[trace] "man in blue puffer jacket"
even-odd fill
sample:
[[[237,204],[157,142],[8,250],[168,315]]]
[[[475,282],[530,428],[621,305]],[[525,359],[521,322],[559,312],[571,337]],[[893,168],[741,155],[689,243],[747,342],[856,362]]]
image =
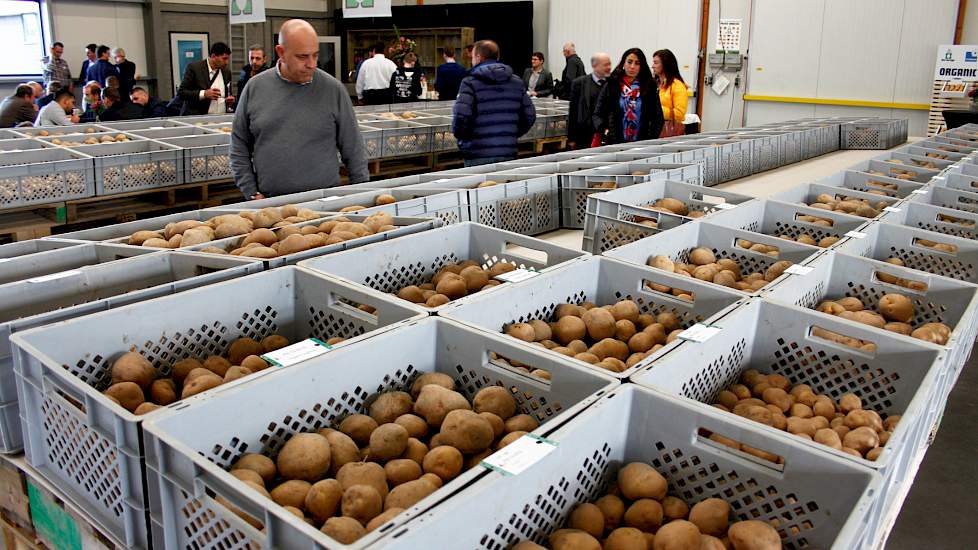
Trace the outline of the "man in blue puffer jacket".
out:
[[[464,158],[465,166],[474,166],[516,159],[518,139],[533,127],[535,120],[535,109],[524,88],[522,80],[514,75],[510,67],[498,61],[499,55],[498,45],[494,41],[484,40],[475,44],[472,55],[473,68],[467,77],[462,80],[453,110],[453,122],[452,129]]]

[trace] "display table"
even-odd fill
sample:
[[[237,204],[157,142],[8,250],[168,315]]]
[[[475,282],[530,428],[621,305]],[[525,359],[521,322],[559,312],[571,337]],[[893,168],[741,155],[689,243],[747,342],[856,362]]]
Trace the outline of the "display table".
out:
[[[942,112],[943,117],[945,121],[948,130],[970,123],[978,123],[978,111],[969,110],[946,110]]]

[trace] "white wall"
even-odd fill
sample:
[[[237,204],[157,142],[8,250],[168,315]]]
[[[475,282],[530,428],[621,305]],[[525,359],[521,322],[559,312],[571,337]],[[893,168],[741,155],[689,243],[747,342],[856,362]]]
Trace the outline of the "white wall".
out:
[[[85,45],[90,43],[103,44],[113,47],[121,47],[126,51],[127,59],[135,63],[137,74],[146,75],[146,42],[143,23],[143,9],[141,4],[99,1],[95,0],[59,0],[50,4],[52,17],[53,35],[52,41],[56,40],[64,43],[65,47],[64,57],[69,64],[73,77],[77,79],[80,67],[85,58]]]

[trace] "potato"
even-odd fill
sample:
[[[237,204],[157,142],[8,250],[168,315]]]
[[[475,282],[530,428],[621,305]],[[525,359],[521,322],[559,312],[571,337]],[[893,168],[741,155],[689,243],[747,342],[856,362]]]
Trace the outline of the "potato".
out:
[[[413,407],[413,401],[411,397],[408,393],[400,391],[390,391],[379,394],[369,407],[369,416],[373,418],[379,425],[384,424],[391,423],[400,416],[411,412]]]
[[[597,539],[586,532],[574,529],[559,529],[550,535],[548,539],[551,550],[602,550],[601,544]]]
[[[664,477],[648,464],[634,462],[626,465],[619,470],[617,480],[623,495],[630,500],[636,500],[640,498],[648,498],[660,500],[666,496],[667,483]]]
[[[358,445],[363,446],[368,444],[371,434],[378,426],[377,422],[372,418],[366,415],[358,414],[353,414],[343,419],[337,428],[343,433],[347,435]]]
[[[864,454],[871,449],[879,446],[879,438],[876,432],[871,427],[861,426],[850,430],[842,439],[842,443],[844,447],[853,449],[862,454]]]
[[[454,379],[443,373],[432,372],[422,374],[413,382],[410,390],[411,396],[416,400],[422,389],[425,385],[431,384],[435,384],[449,390],[454,390],[455,384]]]
[[[274,334],[266,337],[261,340],[261,344],[265,354],[285,347],[289,345],[289,341],[281,335]],[[260,353],[255,355],[261,355]]]
[[[395,508],[399,508],[408,509],[436,491],[439,488],[424,477],[404,483],[393,488],[384,500],[384,510]]]
[[[113,398],[124,408],[133,413],[145,401],[143,391],[137,383],[128,381],[115,383],[105,391],[105,395]]]
[[[587,333],[593,340],[597,341],[614,336],[616,329],[615,323],[616,319],[611,312],[602,308],[596,308],[586,311],[582,318],[587,329]]]
[[[638,322],[640,311],[638,306],[631,300],[622,300],[612,305],[611,312],[616,321],[626,320],[632,323]]]
[[[405,510],[402,508],[392,508],[383,512],[368,522],[366,526],[366,531],[369,533],[379,528],[389,521],[390,521]]]
[[[690,509],[689,516],[689,521],[697,526],[701,533],[704,534],[718,537],[723,535],[727,531],[729,517],[731,509],[728,503],[724,500],[717,498],[707,498],[697,503]]]
[[[459,393],[435,384],[428,384],[423,386],[413,407],[413,413],[425,418],[430,427],[439,427],[450,412],[457,410],[470,410],[471,406],[466,398]]]
[[[209,370],[218,376],[223,378],[227,371],[232,365],[227,359],[215,355],[207,358],[202,364],[205,369]]]
[[[477,266],[469,266],[462,270],[459,275],[461,276],[464,281],[468,293],[476,292],[483,288],[489,281],[488,272]]]
[[[814,441],[838,450],[841,450],[842,446],[842,442],[838,433],[834,430],[830,428],[823,428],[816,431],[813,438]]]
[[[504,331],[507,335],[526,342],[535,342],[536,333],[533,327],[527,323],[516,323],[507,326]]]
[[[393,421],[407,430],[409,437],[421,438],[427,435],[428,430],[428,426],[425,420],[414,414],[407,413],[399,416]]]
[[[165,379],[156,379],[150,386],[149,391],[150,401],[156,404],[164,406],[175,402],[177,398],[176,393],[176,386],[172,379],[167,378]]]
[[[273,501],[282,506],[290,506],[303,510],[306,497],[312,486],[310,483],[300,480],[289,480],[282,483],[270,491],[270,496]]]
[[[494,437],[493,427],[488,420],[469,410],[463,409],[450,411],[445,417],[439,433],[446,444],[453,446],[463,453],[475,453],[483,451],[491,445]]]
[[[128,244],[138,246],[142,245],[146,240],[154,239],[165,240],[161,234],[157,231],[142,230],[144,231],[137,231],[130,236],[127,242]]]
[[[516,544],[509,549],[511,550],[547,550],[547,548],[528,540],[524,540]]]
[[[331,459],[330,445],[326,438],[316,433],[297,433],[288,440],[279,452],[276,463],[279,474],[285,479],[294,479],[315,482],[320,480],[328,473]]]
[[[351,544],[355,542],[366,534],[365,528],[355,519],[348,517],[333,517],[326,520],[320,531],[342,544]]]
[[[253,373],[263,370],[270,366],[267,362],[257,355],[250,355],[241,361],[241,367],[247,368],[249,370]]]
[[[532,416],[525,414],[520,414],[509,418],[505,422],[505,430],[507,433],[517,431],[531,432],[539,427],[539,422]]]
[[[793,264],[789,261],[778,261],[767,268],[764,273],[764,281],[771,282],[781,276],[785,270]]]
[[[317,432],[328,440],[330,444],[330,474],[335,475],[341,467],[347,463],[360,460],[360,456],[359,449],[353,439],[341,432],[336,430],[324,430]]]
[[[572,510],[567,523],[568,527],[586,532],[596,538],[601,538],[605,528],[605,520],[600,508],[594,504],[588,503],[580,503]]]
[[[626,510],[624,502],[617,495],[608,494],[596,500],[594,504],[598,507],[604,517],[605,525],[605,530],[613,530],[619,526]]]
[[[712,264],[716,262],[716,257],[713,251],[709,248],[699,247],[700,248],[695,248],[689,252],[689,262],[694,265],[699,266],[703,266],[708,264]]]
[[[780,550],[782,546],[781,538],[776,530],[766,522],[758,520],[749,520],[734,522],[728,530],[727,535],[735,550]]]
[[[234,340],[229,347],[227,357],[232,365],[240,365],[245,358],[251,355],[260,355],[264,353],[264,348],[259,342],[251,338],[245,337]]]
[[[151,363],[138,353],[134,352],[126,352],[114,361],[111,370],[112,385],[122,382],[132,382],[136,384],[143,390],[148,388],[156,377],[156,371]]]
[[[648,259],[647,265],[654,268],[663,270],[672,273],[675,269],[675,264],[668,256],[662,255],[657,255]]]
[[[587,333],[587,326],[582,318],[570,315],[559,318],[553,328],[553,332],[558,342],[563,345],[568,345],[573,341],[581,340]],[[608,316],[613,319],[609,312]],[[606,321],[607,317],[603,317]]]
[[[767,403],[775,405],[783,412],[787,412],[791,407],[793,399],[783,390],[779,388],[769,387],[762,392],[762,399]]]
[[[426,445],[418,439],[414,438],[409,438],[406,450],[405,451],[400,458],[406,458],[414,461],[420,465],[422,465],[424,457],[428,452],[428,446]]]
[[[146,414],[155,410],[164,408],[154,403],[146,402],[142,402],[132,413],[136,415],[141,415]]]
[[[221,385],[224,381],[222,377],[212,373],[207,374],[203,374],[191,380],[188,374],[188,379],[183,386],[181,395],[181,399],[185,399],[192,396],[214,388]]]
[[[623,517],[623,522],[625,526],[632,527],[648,532],[655,532],[662,524],[664,512],[662,506],[658,501],[647,498],[642,498],[637,500],[628,507]]]
[[[461,452],[454,447],[447,445],[443,445],[432,449],[425,455],[422,466],[425,473],[431,473],[436,475],[445,482],[449,481],[461,473],[463,462],[463,457]]]
[[[250,481],[260,485],[264,486],[264,479],[257,472],[247,469],[239,468],[237,469],[233,469],[229,472],[234,476],[243,481]]]
[[[277,469],[274,462],[270,458],[260,454],[254,453],[247,453],[237,460],[231,467],[232,470],[243,469],[252,470],[261,476],[265,483],[272,481],[277,475]]]
[[[247,368],[239,366],[233,366],[228,369],[223,379],[225,383],[245,377],[253,373],[251,370]]]
[[[655,534],[653,548],[655,550],[666,550],[699,549],[700,541],[700,533],[696,525],[686,520],[675,520],[661,527]]]
[[[409,435],[407,431],[403,426],[393,423],[387,423],[381,425],[371,433],[369,440],[369,458],[384,461],[399,457],[403,453],[406,448]]]
[[[370,485],[358,484],[345,489],[341,501],[341,510],[343,516],[352,518],[364,525],[381,513],[383,506],[382,498],[378,491]]]
[[[661,502],[663,509],[664,518],[669,521],[677,519],[685,519],[688,515],[690,510],[686,502],[683,500],[674,496],[666,496]]]
[[[504,420],[513,416],[516,411],[516,402],[511,393],[506,389],[500,386],[487,386],[479,391],[473,398],[473,409],[476,413],[489,412],[494,414]]]
[[[177,384],[182,384],[189,373],[195,369],[204,367],[197,359],[189,358],[185,358],[173,364],[170,375]]]
[[[376,463],[372,462],[350,462],[341,467],[336,475],[336,479],[341,485],[343,491],[355,485],[360,484],[369,485],[376,489],[383,498],[388,494],[388,490],[386,473],[383,467]]]
[[[844,425],[851,429],[864,426],[868,427],[877,432],[883,431],[883,423],[877,412],[870,410],[863,410],[857,409],[849,412],[844,418]]]
[[[846,394],[839,398],[839,409],[843,414],[847,414],[853,411],[862,409],[861,399],[857,396],[853,394]]]
[[[498,438],[505,433],[505,424],[502,418],[501,418],[495,414],[488,412],[482,412],[478,415],[488,420],[493,429],[494,438]]]

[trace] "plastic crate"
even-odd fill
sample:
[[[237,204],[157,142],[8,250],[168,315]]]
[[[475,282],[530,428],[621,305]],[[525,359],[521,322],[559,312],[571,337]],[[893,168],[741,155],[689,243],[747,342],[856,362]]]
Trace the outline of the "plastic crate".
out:
[[[137,133],[140,131],[176,128],[188,129],[193,127],[178,119],[156,118],[150,119],[134,120],[105,122],[98,123],[102,127],[113,130],[131,133]],[[212,130],[204,130],[208,133]]]
[[[827,446],[797,438],[799,443],[877,472],[883,477],[883,485],[873,502],[873,516],[879,516],[887,498],[900,484],[910,482],[912,475],[907,468],[924,437],[919,427],[934,423],[929,401],[941,387],[943,351],[940,347],[887,334],[861,324],[815,313],[802,308],[755,299],[713,323],[721,331],[702,343],[687,342],[632,378],[634,383],[704,403],[713,403],[718,393],[737,381],[744,370],[750,368],[787,377],[794,384],[808,384],[815,393],[837,400],[844,394],[852,393],[861,398],[863,406],[882,415],[901,414],[902,418],[876,461],[858,458]],[[809,334],[816,327],[874,343],[877,352],[869,354]],[[792,437],[781,430],[754,422],[755,430]]]
[[[3,297],[0,313],[0,415],[0,453],[19,453],[23,446],[9,337],[11,333],[60,321],[236,277],[261,270],[261,265],[238,258],[218,258],[175,252],[160,252],[112,262],[87,266],[60,274],[0,286],[0,293]]]
[[[301,208],[308,208],[315,211],[337,213],[343,208],[357,205],[368,207],[355,212],[358,214],[368,215],[380,212],[387,212],[393,216],[410,217],[434,217],[442,220],[447,224],[451,224],[469,221],[470,209],[467,192],[455,190],[415,189],[394,188],[387,190],[361,191],[354,194],[327,196],[314,201],[296,204]],[[397,202],[385,205],[373,206],[377,197],[384,194],[393,196]]]
[[[592,213],[587,214],[582,239],[582,249],[596,255],[679,226],[685,223],[693,221],[692,219],[656,211],[644,210],[633,207],[622,206],[620,216],[610,217]],[[645,220],[654,220],[658,225],[654,228],[638,222]]]
[[[978,189],[974,192],[951,188],[944,186],[948,180],[935,179],[935,184],[922,189],[923,193],[914,194],[909,198],[908,202],[922,203],[967,212],[978,213]]]
[[[481,465],[469,469],[420,502],[349,546],[339,543],[254,492],[225,470],[243,452],[275,454],[292,434],[327,427],[350,413],[366,413],[369,400],[382,390],[405,389],[418,374],[437,371],[455,378],[459,391],[470,398],[482,387],[501,386],[511,390],[521,412],[534,415],[543,424],[533,433],[541,433],[579,413],[617,385],[613,379],[542,352],[517,345],[500,336],[480,332],[442,319],[426,318],[377,335],[365,342],[347,346],[247,385],[242,385],[146,423],[148,473],[160,490],[151,507],[154,544],[159,547],[219,548],[240,545],[265,548],[360,548],[383,543],[390,531],[433,507],[470,482],[489,474]],[[551,380],[545,383],[488,360],[491,352],[512,356],[551,373]],[[211,498],[215,493],[261,521],[268,528],[260,533]],[[265,405],[243,416],[240,403],[257,399]],[[228,414],[236,419],[225,423]]]
[[[112,359],[134,347],[168,374],[170,364],[183,358],[221,352],[238,336],[260,338],[276,332],[294,342],[311,336],[324,340],[337,335],[359,340],[405,319],[420,318],[424,313],[360,291],[351,286],[294,268],[285,268],[207,286],[14,334],[11,338],[25,436],[25,453],[29,464],[79,506],[86,507],[98,526],[132,548],[148,548],[147,499],[142,422],[164,412],[160,409],[138,417],[114,404],[98,391],[108,386]],[[202,399],[236,385],[244,385],[277,369],[269,369],[191,398]],[[374,315],[358,309],[356,303],[376,308]],[[182,408],[190,401],[184,400],[177,407]],[[235,425],[241,421],[239,408]]]
[[[944,134],[939,134],[923,142],[928,143],[932,142],[944,146],[948,146],[956,148],[956,152],[962,152],[966,151],[970,153],[978,149],[978,143],[972,141],[960,139],[956,139],[952,137],[948,137]]]
[[[821,255],[808,265],[813,270],[803,276],[786,277],[762,291],[764,297],[806,308],[813,309],[824,300],[851,297],[859,298],[868,309],[876,310],[880,298],[887,293],[899,293],[911,299],[914,309],[914,316],[910,323],[914,327],[931,322],[944,323],[953,330],[946,346],[948,367],[956,369],[962,368],[972,349],[978,329],[978,287],[952,279],[920,273],[916,271],[869,259],[837,253]],[[912,281],[926,283],[927,291],[919,291],[883,282],[877,276],[877,272]],[[896,334],[896,337],[918,341],[904,335]],[[881,329],[876,329],[882,333],[891,334]]]
[[[204,135],[164,138],[158,141],[182,149],[182,183],[189,183],[233,178],[230,163],[230,146],[231,136],[227,134]]]
[[[712,250],[718,259],[729,258],[738,263],[744,275],[754,272],[764,272],[776,262],[786,260],[799,265],[805,265],[823,252],[820,248],[748,231],[740,230],[700,221],[694,221],[669,231],[654,235],[604,253],[604,256],[645,267],[649,259],[657,255],[664,255],[677,262],[689,263],[689,254],[694,248],[703,247]],[[775,257],[737,247],[736,242],[740,239],[746,239],[752,242],[779,247],[779,255]],[[783,274],[767,285],[773,285],[785,278],[794,276],[789,274]],[[745,295],[758,293],[747,291]],[[711,286],[715,283],[705,282]]]
[[[431,152],[431,128],[420,123],[416,123],[406,120],[387,120],[371,123],[370,127],[380,129],[382,133],[382,157],[385,158]]]
[[[844,123],[840,127],[841,149],[887,149],[905,142],[907,138],[905,125],[901,125],[899,120],[891,119],[867,119],[857,122]]]
[[[978,164],[975,164],[970,158],[966,158],[961,161],[954,164],[940,176],[935,179],[951,174],[958,174],[966,176],[978,178]]]
[[[703,164],[679,164],[672,162],[672,156],[654,157],[648,161],[640,161],[607,165],[594,170],[584,171],[565,175],[561,181],[561,226],[565,228],[583,229],[585,225],[588,197],[593,194],[603,193],[610,190],[594,187],[594,184],[614,182],[616,189],[647,181],[664,179],[701,185],[703,181]],[[664,157],[664,163],[652,162]]]
[[[386,294],[395,294],[391,298],[400,301],[396,294],[402,288],[409,285],[418,285],[428,280],[445,265],[470,260],[476,261],[486,269],[500,262],[511,263],[518,268],[541,272],[559,267],[588,254],[518,234],[469,222],[444,227],[401,238],[394,242],[376,243],[340,253],[314,258],[300,262],[299,266]],[[425,309],[435,313],[447,306]],[[411,250],[411,255],[405,255],[403,250]]]
[[[69,149],[52,147],[40,149],[0,154],[0,209],[86,198],[94,196],[96,191],[94,164],[91,157]]]
[[[274,258],[262,260],[266,266],[270,268],[296,264],[301,260],[346,250],[372,243],[393,239],[402,236],[429,230],[442,226],[443,222],[439,219],[404,217],[394,217],[393,221],[394,229],[383,232],[349,240],[334,244],[310,249],[300,252]],[[184,250],[199,251],[211,247],[224,249],[228,253],[238,248],[247,235],[241,235],[184,248]],[[339,216],[333,216],[310,221],[293,224],[293,227],[318,226]],[[342,214],[349,221],[359,222],[369,217],[361,214]]]
[[[908,145],[898,151],[905,151],[907,154],[932,159],[943,160],[947,160],[952,162],[956,162],[966,158],[967,154],[963,153],[948,151],[939,149],[926,145],[917,145],[921,142],[917,142],[912,145]]]
[[[969,174],[949,172],[934,178],[933,181],[934,186],[965,191],[972,193],[978,193],[978,176],[974,175],[970,175],[971,170],[969,170]]]
[[[940,151],[960,154],[969,155],[978,148],[974,145],[967,146],[962,144],[958,145],[953,144],[947,139],[938,135],[931,138],[914,142],[914,145]]]
[[[446,151],[455,151],[458,147],[456,138],[452,130],[452,123],[453,121],[451,116],[440,116],[423,119],[423,124],[430,127],[432,135],[431,149],[433,152]]]
[[[235,114],[231,113],[226,114],[210,115],[205,115],[181,117],[179,121],[192,126],[213,127],[232,126]]]
[[[751,173],[754,174],[769,170],[774,169],[782,165],[782,155],[781,151],[782,143],[782,139],[780,133],[758,132],[752,132],[742,135],[750,140],[751,154]]]
[[[549,124],[549,120],[558,115],[552,114],[549,110],[543,109],[536,109],[535,114],[535,119],[534,123],[527,132],[518,138],[518,140],[524,142],[547,137],[547,132]]]
[[[774,236],[788,236],[794,239],[803,234],[807,234],[817,241],[832,236],[839,238],[839,242],[827,248],[834,248],[847,239],[846,233],[859,230],[869,222],[865,218],[772,200],[754,200],[732,209],[716,213],[707,219],[711,224]],[[830,227],[815,224],[797,219],[801,216],[813,216],[833,222]]]
[[[706,146],[715,148],[717,152],[716,169],[716,182],[721,183],[748,176],[752,174],[752,147],[749,140],[702,139],[690,142],[690,145]]]
[[[905,202],[896,209],[881,217],[880,220],[889,223],[914,227],[925,230],[974,240],[978,240],[978,213],[961,211],[918,202]]]
[[[451,540],[456,547],[499,550],[528,539],[545,545],[548,534],[564,526],[571,511],[579,502],[595,500],[614,484],[620,467],[634,460],[650,464],[668,480],[668,493],[693,504],[706,498],[719,498],[731,504],[734,519],[778,522],[784,548],[856,548],[862,525],[879,491],[879,476],[848,461],[814,450],[797,440],[756,430],[748,421],[631,384],[619,387],[547,437],[557,445],[554,450],[517,476],[492,473],[445,502],[442,506],[396,530],[383,542],[393,550],[439,547],[439,541]],[[718,444],[701,435],[701,430],[727,435],[785,458],[783,467]]]
[[[821,138],[821,128],[807,125],[793,125],[785,128],[785,129],[796,133],[798,137],[799,147],[799,160],[806,160],[822,154],[820,142]]]
[[[27,280],[55,278],[55,274],[67,272],[91,265],[113,261],[159,251],[156,249],[105,244],[81,244],[77,246],[63,246],[59,243],[53,247],[46,246],[38,247],[36,252],[20,254],[0,262],[0,285]]]
[[[25,151],[50,148],[55,146],[49,142],[37,139],[22,137],[24,138],[6,139],[0,139],[0,155]]]
[[[699,163],[703,165],[703,186],[714,186],[721,182],[719,178],[718,162],[719,154],[718,148],[700,145],[691,145],[684,142],[677,143],[640,147],[614,153],[612,158],[616,162],[632,162],[672,153],[673,157],[672,162],[686,164]]]
[[[382,130],[366,124],[359,124],[360,133],[363,138],[366,152],[368,159],[377,159],[383,157],[383,139]]]
[[[934,158],[925,156],[927,151],[922,151],[923,154],[915,154],[898,149],[883,154],[873,159],[891,163],[901,164],[908,166],[910,170],[915,170],[918,168],[926,170],[942,171],[955,164],[956,160]]]
[[[208,128],[202,127],[190,126],[182,124],[164,127],[158,126],[153,126],[143,129],[126,130],[127,134],[142,138],[159,140],[176,137],[211,135],[221,135],[218,133]]]
[[[844,170],[814,182],[819,184],[855,190],[879,196],[878,193],[883,193],[888,197],[901,199],[910,196],[914,190],[923,188],[923,184],[906,180],[869,174],[865,172],[850,170]]]
[[[971,240],[901,225],[879,222],[867,226],[862,230],[866,238],[852,239],[838,247],[838,251],[883,261],[891,257],[896,257],[902,260],[906,267],[920,271],[973,283],[978,283],[978,242]],[[919,244],[919,239],[938,243],[954,245],[958,248],[956,253],[942,252]]]
[[[868,174],[872,171],[880,172],[889,177],[895,177],[899,174],[904,173],[908,173],[912,175],[911,179],[906,181],[921,183],[927,183],[941,171],[937,169],[929,169],[911,165],[894,162],[892,162],[893,158],[885,160],[873,159],[861,162],[849,167],[849,170],[863,172]],[[892,152],[887,154],[892,156]]]
[[[94,133],[111,131],[108,127],[98,124],[88,123],[90,124],[75,124],[65,127],[20,127],[11,130],[26,137],[38,138],[45,137],[60,137],[69,136],[76,137]]]
[[[96,195],[118,194],[143,189],[149,189],[185,183],[181,169],[183,153],[178,147],[152,140],[141,140],[129,142],[79,146],[77,150],[93,157],[95,165]]]
[[[675,313],[684,326],[706,321],[737,304],[745,295],[736,291],[642,266],[638,266],[605,257],[591,257],[567,264],[562,268],[543,273],[523,282],[507,285],[505,300],[493,293],[475,294],[464,301],[441,310],[438,315],[487,331],[501,333],[505,325],[537,319],[549,320],[558,305],[565,303],[579,304],[588,300],[602,307],[626,299],[634,300],[642,313],[656,314],[667,311]],[[625,379],[680,343],[676,340],[625,371],[618,373],[603,371],[614,377]],[[695,301],[689,301],[645,287],[647,282],[688,290],[695,294]],[[599,369],[575,359],[570,359],[577,364]],[[547,349],[546,353],[557,354]]]
[[[12,259],[19,258],[29,255],[74,246],[78,246],[82,244],[81,242],[49,238],[47,239],[34,239],[16,242],[0,245],[0,263],[4,263]]]
[[[772,199],[794,204],[807,205],[814,203],[819,195],[827,194],[840,201],[845,197],[857,199],[864,199],[870,201],[870,204],[875,205],[882,203],[887,207],[896,207],[901,203],[901,199],[862,192],[838,187],[815,182],[798,185],[770,197]],[[878,217],[883,214],[882,209]]]

